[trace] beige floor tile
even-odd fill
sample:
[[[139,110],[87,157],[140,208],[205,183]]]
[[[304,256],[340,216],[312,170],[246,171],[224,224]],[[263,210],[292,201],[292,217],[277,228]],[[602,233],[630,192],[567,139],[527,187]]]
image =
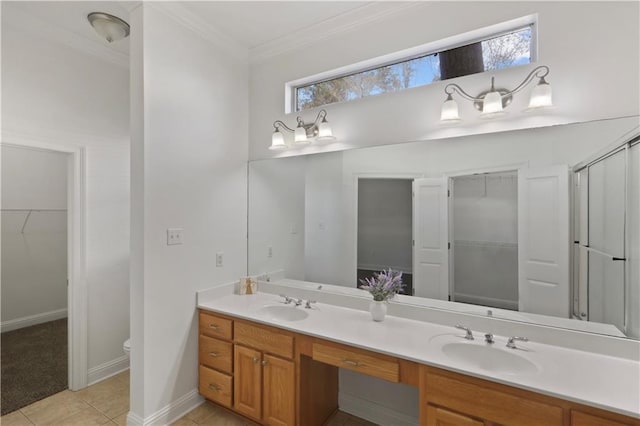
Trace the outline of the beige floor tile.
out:
[[[223,410],[219,410],[206,418],[196,423],[200,426],[247,426],[252,425],[252,423],[239,416],[233,414]]]
[[[127,414],[129,413],[124,413],[112,419],[112,421],[116,424],[120,426],[126,426],[127,422]]]
[[[59,424],[62,420],[91,407],[87,403],[79,399],[70,399],[53,404],[48,404],[36,410],[29,410],[28,413],[24,411],[23,412],[31,422],[37,425],[44,425]]]
[[[120,381],[125,383],[128,385],[129,385],[130,377],[130,373],[129,369],[126,370],[114,376],[113,377]]]
[[[216,407],[212,404],[205,401],[205,402],[188,413],[183,417],[196,423],[198,423],[211,415],[217,411]]]
[[[34,424],[29,421],[27,417],[19,411],[16,411],[11,413],[4,416],[0,417],[0,425],[5,426],[31,426]]]
[[[185,417],[184,417],[172,423],[171,426],[197,426],[197,423],[194,422],[190,420]]]
[[[77,392],[78,397],[111,419],[113,419],[129,411],[129,385],[117,377],[113,377]]]
[[[93,407],[88,406],[87,408],[68,417],[64,418],[58,422],[51,423],[52,426],[56,425],[61,426],[98,426],[110,423],[111,420]]]
[[[66,390],[46,398],[24,407],[20,410],[24,415],[28,416],[33,413],[41,410],[48,407],[66,403],[70,401],[79,401],[77,394],[67,390]]]

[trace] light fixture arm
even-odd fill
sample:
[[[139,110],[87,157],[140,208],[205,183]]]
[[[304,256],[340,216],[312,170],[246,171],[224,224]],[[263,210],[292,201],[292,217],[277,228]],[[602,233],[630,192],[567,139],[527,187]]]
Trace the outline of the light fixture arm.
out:
[[[480,100],[479,99],[473,96],[472,96],[465,91],[458,85],[454,83],[448,83],[444,90],[446,94],[450,96],[454,93],[457,93],[464,98],[470,101],[474,102],[478,100]]]
[[[523,81],[523,82],[519,84],[516,88],[509,92],[510,95],[517,93],[530,83],[534,78],[538,78],[543,79],[549,74],[549,70],[548,66],[540,65],[532,70]]]
[[[321,122],[326,121],[327,111],[323,109],[318,112],[318,113],[314,121],[306,123],[301,116],[296,117],[297,126],[304,128],[309,138],[310,137],[314,137],[317,132],[318,126]],[[288,127],[285,123],[280,120],[276,120],[273,124],[275,130],[285,130],[291,133],[295,133],[295,129]]]
[[[291,133],[294,133],[294,129],[292,129],[289,127],[283,122],[279,120],[277,120],[273,123],[274,129],[278,131],[282,129],[286,130]]]

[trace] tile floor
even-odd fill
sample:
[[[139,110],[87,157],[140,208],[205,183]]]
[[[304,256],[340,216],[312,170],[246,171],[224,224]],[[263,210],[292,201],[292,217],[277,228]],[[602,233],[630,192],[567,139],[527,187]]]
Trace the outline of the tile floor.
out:
[[[61,426],[126,425],[126,418],[129,408],[129,372],[126,371],[115,376],[77,392],[66,390],[45,399],[36,402],[19,410],[1,417],[0,426],[26,426],[57,425]],[[236,415],[213,404],[206,402],[172,424],[175,426],[254,426],[255,423]],[[327,426],[375,426],[374,424],[343,412],[338,412],[327,424]]]

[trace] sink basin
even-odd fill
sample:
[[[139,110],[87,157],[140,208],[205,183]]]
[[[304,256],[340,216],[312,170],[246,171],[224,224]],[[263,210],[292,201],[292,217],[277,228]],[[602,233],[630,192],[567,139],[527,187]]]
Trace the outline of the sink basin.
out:
[[[299,321],[304,319],[308,317],[308,312],[307,312],[301,308],[297,308],[293,306],[269,305],[261,308],[258,312],[266,316],[271,320],[292,321]]]
[[[538,367],[534,363],[517,353],[517,350],[508,349],[504,349],[494,346],[490,346],[484,343],[466,342],[452,342],[442,345],[440,350],[450,359],[462,362],[488,371],[507,374],[534,374],[539,372]]]

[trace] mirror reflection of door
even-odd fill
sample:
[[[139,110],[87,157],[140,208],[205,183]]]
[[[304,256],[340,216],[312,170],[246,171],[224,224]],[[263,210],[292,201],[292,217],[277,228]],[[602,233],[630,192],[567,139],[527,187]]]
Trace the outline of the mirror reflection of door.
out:
[[[403,272],[402,280],[405,285],[403,294],[413,294],[412,248],[412,179],[380,178],[359,178],[357,192],[358,196],[357,217],[357,281],[356,286],[360,286],[360,280],[371,276],[376,272],[389,268]]]
[[[452,177],[451,182],[451,258],[451,300],[455,301],[511,310],[519,310],[518,284],[518,176],[516,171],[488,173]]]

